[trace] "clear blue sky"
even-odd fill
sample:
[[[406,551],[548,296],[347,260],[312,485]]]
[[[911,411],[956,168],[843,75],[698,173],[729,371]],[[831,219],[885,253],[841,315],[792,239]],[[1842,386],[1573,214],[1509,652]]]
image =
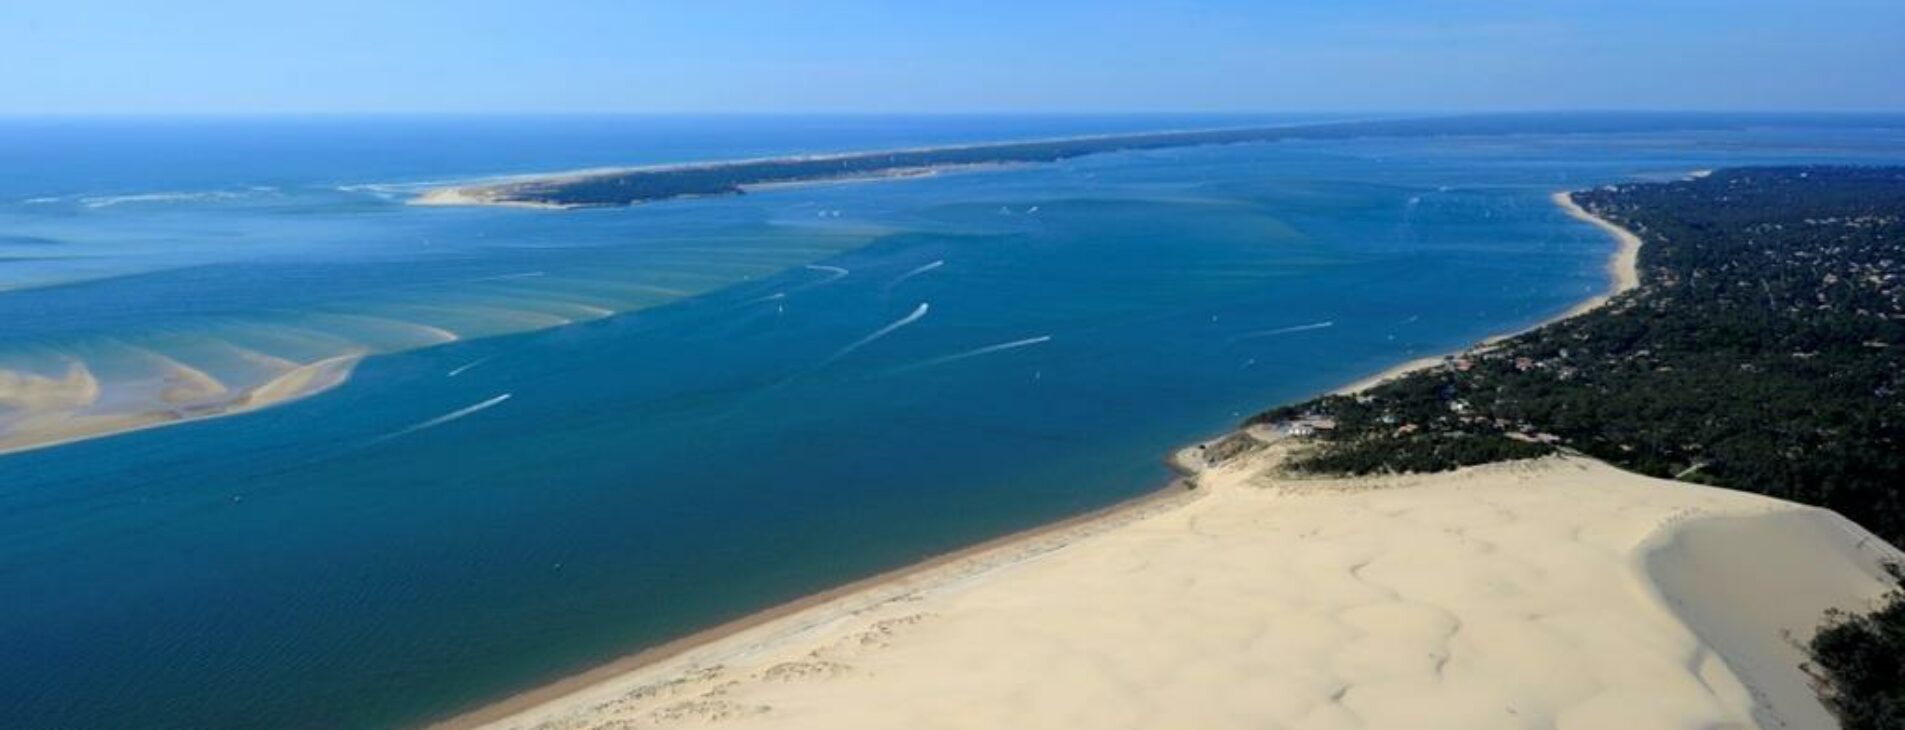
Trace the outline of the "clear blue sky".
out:
[[[839,0],[463,0],[455,2],[384,0],[5,0],[0,3],[0,113],[514,112],[1411,111],[1584,108],[1905,110],[1905,0],[1284,0],[968,2]]]

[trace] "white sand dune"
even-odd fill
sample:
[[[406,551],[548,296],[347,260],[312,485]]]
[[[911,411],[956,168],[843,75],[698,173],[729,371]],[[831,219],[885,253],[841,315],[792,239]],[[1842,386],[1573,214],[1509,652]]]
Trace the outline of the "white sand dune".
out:
[[[1823,728],[1835,725],[1796,671],[1806,658],[1798,645],[1812,635],[1821,606],[1862,607],[1871,599],[1870,586],[1884,579],[1875,556],[1890,562],[1905,561],[1904,555],[1839,515],[1824,510],[1794,509],[1759,515],[1708,517],[1659,534],[1643,554],[1646,570],[1672,609],[1735,670],[1737,676],[1764,699],[1755,714],[1762,727]],[[1793,641],[1766,641],[1773,636],[1789,636]]]
[[[1006,545],[794,612],[548,700],[534,695],[451,723],[502,728],[723,727],[744,728],[1594,728],[1831,727],[1797,667],[1801,657],[1787,636],[1807,637],[1827,607],[1865,608],[1885,591],[1878,565],[1890,548],[1834,514],[1752,495],[1642,477],[1587,459],[1558,457],[1427,476],[1348,480],[1293,480],[1276,475],[1272,448],[1205,475],[1193,496]]]

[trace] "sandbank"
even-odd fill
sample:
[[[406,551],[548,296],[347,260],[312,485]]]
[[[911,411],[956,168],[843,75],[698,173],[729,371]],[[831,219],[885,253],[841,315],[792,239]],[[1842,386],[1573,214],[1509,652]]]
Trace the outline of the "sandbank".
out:
[[[269,380],[247,390],[230,392],[211,375],[156,354],[151,355],[167,372],[160,396],[150,401],[165,406],[134,410],[120,410],[99,405],[101,386],[82,362],[72,362],[66,375],[58,379],[0,369],[0,405],[12,405],[14,412],[0,424],[0,455],[180,423],[251,412],[321,393],[344,383],[364,355],[351,353],[291,366]]]
[[[441,723],[445,728],[592,728],[631,722],[721,722],[773,715],[768,724],[779,727],[789,718],[773,713],[771,702],[745,703],[730,696],[735,687],[813,676],[829,679],[852,674],[851,651],[832,651],[856,643],[880,645],[896,626],[913,624],[925,613],[875,617],[883,607],[921,602],[937,585],[992,585],[994,575],[1016,571],[1032,559],[1079,542],[1124,541],[1119,536],[1158,516],[1130,509],[1114,508],[1035,532],[1039,550],[1024,550],[1033,538],[1010,536],[942,560],[875,577],[650,650]],[[830,708],[820,715],[829,726],[898,725],[919,721],[943,700],[929,687],[865,687],[887,708],[876,712],[833,707],[832,703],[863,703],[860,698],[834,695],[802,701]],[[1564,190],[1551,199],[1572,217],[1588,221],[1609,232],[1619,244],[1608,262],[1610,290],[1528,330],[1588,311],[1637,286],[1639,237],[1582,210]],[[1192,493],[1201,498],[1213,494],[1254,494],[1228,486],[1272,480],[1280,453],[1272,448],[1228,468],[1194,477],[1207,487]],[[994,716],[978,713],[925,724],[935,726],[1027,725],[1061,727],[1093,723],[1080,715],[1077,722],[1042,722],[1032,716]],[[1337,393],[1354,392],[1414,370],[1435,366],[1446,359],[1440,354],[1407,362],[1346,386]],[[1159,642],[1136,632],[1080,639],[1071,646],[1083,652],[1098,642],[1097,655],[1117,652],[1134,642]],[[1650,480],[1583,459],[1551,459],[1541,468],[1568,475],[1553,463],[1600,474],[1608,480]],[[947,681],[951,676],[935,677],[934,662],[945,662],[940,674],[963,675],[960,661],[910,657],[903,661],[929,683]],[[1357,493],[1367,491],[1377,480],[1305,480],[1306,491]],[[1008,626],[1017,637],[1054,643],[1059,637],[1039,638],[1048,626]],[[1189,584],[1224,577],[1187,564],[1179,579]],[[1028,684],[1019,691],[1000,683],[992,688],[1016,696],[1036,691],[1036,677],[1022,676]],[[1519,473],[1516,464],[1465,470],[1457,474]],[[1000,601],[1029,600],[1036,592],[1010,599],[1015,583],[983,589],[1001,594]],[[965,657],[991,667],[1011,665],[1008,652],[995,660]],[[1063,668],[1032,663],[1033,674],[1063,674]],[[1173,467],[1195,468],[1185,451],[1173,456]],[[974,613],[974,628],[1003,619]],[[978,641],[967,647],[985,653],[1000,643]],[[1152,510],[1191,500],[1147,501]],[[1853,592],[1880,594],[1884,588],[1861,584]],[[1160,596],[1135,599],[1162,611]],[[1711,495],[1735,493],[1685,486]],[[1077,576],[1051,575],[1051,581],[1076,580]],[[1249,611],[1247,603],[1218,610]],[[1059,606],[1057,624],[1070,624]],[[1082,596],[1096,596],[1095,589],[1080,588]],[[1394,651],[1413,651],[1419,647],[1400,645]],[[1116,692],[1099,686],[1089,692]],[[1209,709],[1199,703],[1186,711]],[[1235,717],[1258,717],[1247,711]]]

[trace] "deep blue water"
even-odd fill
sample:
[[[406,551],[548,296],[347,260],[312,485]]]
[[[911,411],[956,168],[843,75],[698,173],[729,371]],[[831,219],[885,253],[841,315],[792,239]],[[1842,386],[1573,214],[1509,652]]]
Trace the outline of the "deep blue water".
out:
[[[1174,446],[1224,430],[1255,409],[1316,393],[1406,360],[1545,319],[1603,288],[1610,240],[1552,207],[1551,191],[1744,163],[1905,160],[1899,131],[1783,127],[1721,132],[1282,143],[1096,156],[1054,164],[899,181],[784,188],[738,197],[575,212],[411,208],[400,202],[413,183],[530,171],[1237,123],[1234,118],[857,118],[297,120],[11,120],[0,130],[0,368],[50,377],[82,362],[102,385],[98,407],[139,403],[161,383],[157,362],[183,363],[237,386],[265,378],[261,357],[299,363],[353,349],[374,352],[342,388],[277,408],[0,457],[0,708],[9,727],[380,727],[425,721],[814,590],[1138,494],[1167,478],[1159,459]],[[23,408],[0,397],[0,426]]]

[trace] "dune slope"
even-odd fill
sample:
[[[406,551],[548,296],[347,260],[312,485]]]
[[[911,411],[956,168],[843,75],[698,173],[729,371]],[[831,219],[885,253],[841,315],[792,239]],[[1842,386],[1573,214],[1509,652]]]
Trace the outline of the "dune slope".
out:
[[[1806,689],[1785,631],[1806,634],[1827,607],[1861,608],[1885,591],[1877,566],[1888,548],[1830,513],[1752,495],[1636,476],[1591,460],[1559,457],[1424,476],[1347,480],[1292,480],[1276,474],[1274,447],[1200,476],[1199,497],[1104,528],[1080,530],[1050,550],[1000,550],[883,593],[841,599],[735,634],[496,721],[505,728],[699,727],[850,728],[1082,727],[1311,728],[1678,728],[1816,726],[1822,711]]]

